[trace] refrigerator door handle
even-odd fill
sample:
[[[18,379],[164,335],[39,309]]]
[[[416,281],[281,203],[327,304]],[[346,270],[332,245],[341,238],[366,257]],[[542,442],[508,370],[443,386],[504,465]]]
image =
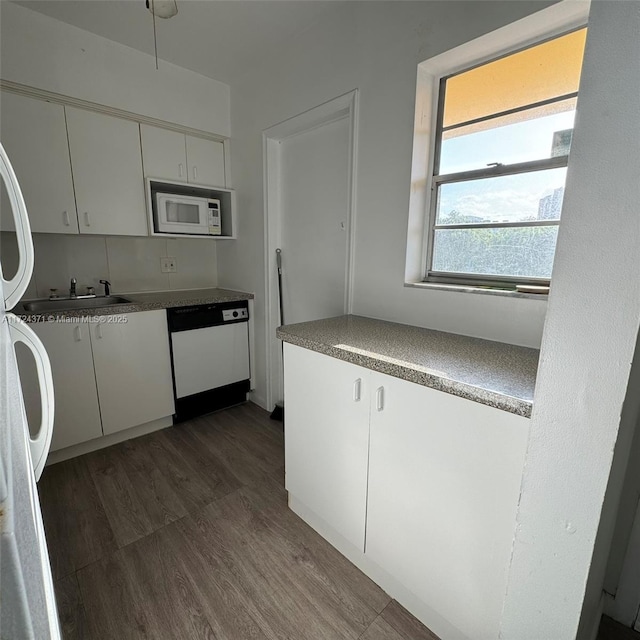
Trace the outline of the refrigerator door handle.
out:
[[[7,314],[7,319],[14,348],[16,343],[21,342],[31,351],[35,361],[41,398],[41,424],[35,436],[29,435],[29,441],[32,463],[36,480],[39,480],[45,465],[52,439],[54,418],[54,394],[53,381],[50,363],[45,347],[35,333],[22,321],[12,314]]]
[[[5,280],[0,270],[0,276],[2,280],[4,295],[4,309],[9,310],[16,306],[28,288],[32,276],[34,261],[34,256],[30,225],[24,200],[17,178],[4,149],[0,143],[0,174],[5,185],[15,225],[19,256],[19,262],[17,272],[11,280]]]

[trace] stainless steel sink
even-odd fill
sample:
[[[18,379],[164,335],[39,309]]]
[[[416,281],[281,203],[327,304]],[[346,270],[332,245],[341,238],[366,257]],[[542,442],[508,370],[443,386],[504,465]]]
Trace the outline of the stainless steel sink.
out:
[[[119,296],[97,296],[92,298],[62,299],[44,299],[24,303],[23,307],[27,312],[42,313],[64,310],[98,308],[121,304],[131,303],[130,299]]]

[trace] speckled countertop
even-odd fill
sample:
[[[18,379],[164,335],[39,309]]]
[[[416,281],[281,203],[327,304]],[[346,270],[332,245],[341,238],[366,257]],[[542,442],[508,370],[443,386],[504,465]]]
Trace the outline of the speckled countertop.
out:
[[[98,308],[78,308],[62,310],[32,312],[25,310],[23,303],[30,302],[26,300],[17,305],[12,312],[28,322],[37,322],[44,316],[48,318],[95,316],[111,315],[176,307],[253,299],[254,294],[218,288],[210,289],[162,291],[139,293],[116,293],[112,294],[129,299],[130,303],[117,304]]]
[[[380,372],[522,416],[530,417],[532,406],[539,352],[533,349],[351,315],[284,326],[277,329],[277,336],[284,341]]]

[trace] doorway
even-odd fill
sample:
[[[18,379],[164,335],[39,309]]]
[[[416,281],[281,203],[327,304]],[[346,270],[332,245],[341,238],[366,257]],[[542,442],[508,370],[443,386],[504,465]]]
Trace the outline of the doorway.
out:
[[[280,325],[276,257],[276,248],[282,249],[284,316],[286,325],[349,313],[351,308],[354,225],[354,186],[357,121],[357,90],[323,104],[272,127],[264,132],[266,226],[265,267],[266,289],[267,401],[270,408],[283,397],[281,347],[275,335],[276,328]]]

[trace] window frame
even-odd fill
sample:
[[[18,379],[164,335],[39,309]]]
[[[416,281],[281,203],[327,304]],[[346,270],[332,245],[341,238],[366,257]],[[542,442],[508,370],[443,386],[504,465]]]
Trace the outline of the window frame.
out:
[[[590,3],[565,0],[422,62],[418,65],[411,179],[405,272],[405,286],[433,286],[483,293],[495,293],[505,289],[505,296],[515,292],[515,284],[549,285],[550,279],[503,276],[489,277],[481,275],[432,272],[434,228],[437,199],[434,187],[435,169],[438,165],[437,152],[440,148],[441,134],[439,124],[445,95],[440,86],[447,78],[556,38],[587,26]],[[551,158],[491,168],[481,177],[477,170],[444,176],[458,175],[462,179],[470,174],[484,178],[567,166],[568,156],[557,156]],[[550,226],[556,222],[540,221],[536,225],[516,223],[510,226]],[[510,225],[496,223],[485,225],[494,228]],[[561,98],[571,98],[573,94]]]
[[[474,180],[567,167],[569,155],[556,156],[520,163],[504,164],[448,174],[439,174],[440,156],[444,132],[449,128],[443,126],[446,83],[449,78],[473,69],[510,56],[561,37],[580,29],[577,28],[543,39],[526,47],[521,47],[510,52],[458,72],[440,78],[438,93],[438,106],[436,114],[436,127],[433,172],[431,179],[431,192],[429,212],[427,258],[424,282],[436,282],[444,284],[467,284],[473,283],[483,286],[495,286],[499,288],[514,288],[518,285],[549,286],[551,279],[531,276],[516,276],[447,272],[441,272],[433,270],[435,231],[440,228],[457,229],[527,227],[554,226],[559,228],[560,220],[546,220],[505,223],[476,223],[445,225],[438,225],[437,220],[438,189],[441,185],[459,182],[470,182]],[[460,126],[493,119],[545,105],[577,98],[578,92],[572,93],[498,113],[464,123]]]

